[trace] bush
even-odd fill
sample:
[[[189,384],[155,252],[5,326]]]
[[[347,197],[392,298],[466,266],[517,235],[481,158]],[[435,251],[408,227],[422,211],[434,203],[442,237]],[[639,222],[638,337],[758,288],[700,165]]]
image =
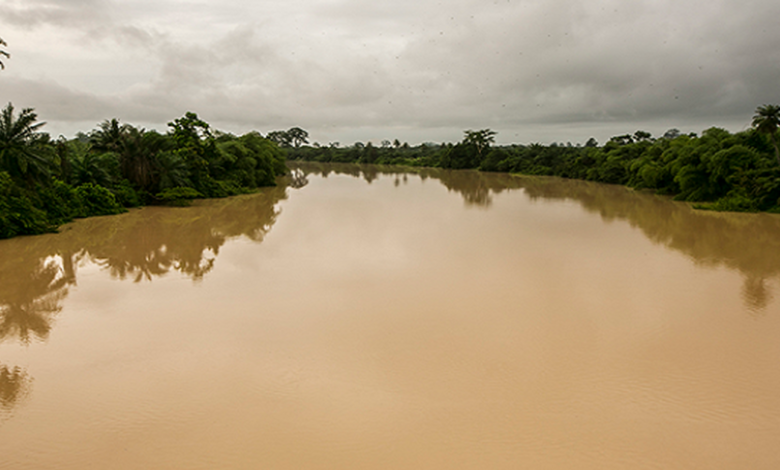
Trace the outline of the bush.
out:
[[[189,205],[192,199],[200,198],[204,196],[193,188],[187,187],[177,187],[173,188],[169,188],[162,191],[155,196],[156,199],[167,205],[180,206],[185,206]]]
[[[42,210],[35,207],[32,201],[13,181],[7,172],[0,172],[0,238],[8,238],[19,235],[29,235],[55,231],[55,227],[49,222],[46,213]]]
[[[758,208],[755,202],[742,192],[743,191],[735,190],[730,192],[725,196],[712,203],[704,204],[698,204],[694,205],[694,208],[698,209],[729,212],[757,212]]]
[[[81,210],[79,216],[86,217],[100,215],[109,215],[121,213],[125,211],[117,202],[113,193],[104,187],[95,185],[91,183],[85,183],[75,188],[76,199],[81,204]]]
[[[77,196],[74,188],[70,185],[58,179],[53,179],[50,185],[40,186],[37,191],[37,198],[38,202],[37,207],[41,208],[47,215],[49,222],[54,225],[58,225],[69,222],[75,217],[81,217],[83,210],[82,206]]]
[[[127,208],[140,206],[142,201],[139,195],[132,187],[129,181],[125,179],[115,186],[112,190],[118,204]]]

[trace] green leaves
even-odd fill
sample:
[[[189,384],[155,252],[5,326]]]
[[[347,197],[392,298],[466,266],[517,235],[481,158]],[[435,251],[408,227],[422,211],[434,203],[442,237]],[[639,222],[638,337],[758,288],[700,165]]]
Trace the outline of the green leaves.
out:
[[[29,186],[47,181],[53,166],[52,149],[46,146],[48,138],[37,131],[46,123],[36,123],[38,117],[31,108],[24,109],[15,117],[13,104],[9,103],[0,113],[0,170],[8,172],[11,176],[21,181],[25,181]]]
[[[752,126],[762,133],[768,135],[775,149],[775,154],[778,164],[780,164],[780,147],[778,143],[776,135],[777,131],[780,126],[780,106],[774,105],[764,105],[757,108],[755,116],[753,117]]]

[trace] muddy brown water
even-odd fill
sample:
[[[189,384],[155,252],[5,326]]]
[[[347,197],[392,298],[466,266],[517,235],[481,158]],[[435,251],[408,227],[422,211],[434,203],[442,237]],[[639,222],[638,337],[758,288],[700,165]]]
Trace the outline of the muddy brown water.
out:
[[[191,208],[143,208],[122,215],[75,221],[56,234],[0,241],[0,469],[778,469],[780,458],[780,216],[693,212],[687,205],[617,187],[572,181],[459,171],[414,170],[348,165],[298,164],[293,179],[254,195],[199,202]]]

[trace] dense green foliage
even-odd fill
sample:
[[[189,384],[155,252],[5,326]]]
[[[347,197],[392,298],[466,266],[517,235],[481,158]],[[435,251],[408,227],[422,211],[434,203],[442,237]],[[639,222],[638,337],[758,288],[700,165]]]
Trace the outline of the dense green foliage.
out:
[[[118,119],[106,120],[89,134],[79,133],[75,139],[53,141],[48,134],[39,131],[42,126],[32,108],[17,113],[9,103],[0,114],[0,238],[54,231],[58,225],[79,217],[116,214],[130,207],[152,204],[186,205],[190,199],[201,197],[222,197],[250,192],[259,187],[275,185],[276,177],[285,174],[284,153],[277,144],[255,132],[239,136],[214,131],[193,112],[169,123],[170,132],[163,134],[119,123]]]
[[[464,140],[456,144],[423,144],[415,147],[384,141],[381,147],[360,143],[342,148],[337,145],[289,147],[287,151],[289,159],[323,162],[394,164],[418,166],[556,176],[622,185],[672,196],[676,199],[696,203],[696,208],[726,211],[763,211],[780,212],[780,157],[776,159],[779,107],[769,105],[759,107],[751,129],[734,134],[719,128],[706,129],[701,135],[682,135],[674,128],[658,139],[643,131],[614,137],[602,147],[592,138],[583,146],[570,144],[491,146],[494,132],[489,130],[465,131]]]
[[[42,132],[33,109],[24,109],[16,115],[10,103],[0,114],[0,238],[51,231],[73,218],[120,213],[128,207],[151,204],[185,205],[195,197],[223,197],[249,192],[258,187],[274,185],[277,176],[287,173],[284,159],[327,162],[385,164],[557,176],[621,185],[663,194],[694,203],[697,208],[724,211],[780,211],[780,150],[777,135],[780,124],[780,107],[773,105],[758,106],[751,129],[734,134],[719,128],[706,129],[701,136],[680,134],[675,128],[656,139],[644,131],[614,137],[602,147],[592,138],[584,146],[567,144],[494,146],[494,130],[467,130],[461,143],[426,143],[416,146],[385,140],[378,146],[358,142],[351,146],[308,144],[308,133],[300,128],[270,132],[266,138],[254,131],[238,137],[216,131],[192,112],[169,123],[169,131],[164,134],[119,123],[118,119],[106,120],[88,134],[79,133],[75,139],[54,141]]]

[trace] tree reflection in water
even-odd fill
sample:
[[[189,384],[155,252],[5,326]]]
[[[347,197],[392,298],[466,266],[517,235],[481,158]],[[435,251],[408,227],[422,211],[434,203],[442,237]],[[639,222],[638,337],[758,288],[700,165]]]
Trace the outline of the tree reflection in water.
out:
[[[115,278],[143,282],[176,271],[198,282],[214,268],[220,248],[231,238],[244,237],[260,243],[273,226],[280,212],[277,204],[286,197],[288,187],[301,188],[307,184],[309,175],[345,174],[364,178],[369,184],[384,175],[405,183],[411,174],[424,180],[436,179],[449,190],[458,193],[468,207],[489,208],[496,195],[508,190],[522,190],[530,200],[574,200],[587,211],[598,215],[605,221],[622,220],[639,229],[652,242],[685,254],[697,264],[712,267],[722,266],[741,273],[745,280],[742,291],[743,300],[748,311],[755,315],[763,313],[773,297],[771,282],[780,276],[780,216],[765,214],[729,214],[694,211],[685,204],[615,186],[554,178],[494,174],[465,170],[449,170],[295,162],[291,176],[281,185],[252,195],[200,202],[189,208],[147,208],[120,215],[82,220],[63,228],[62,233],[3,240],[0,246],[0,342],[15,341],[29,345],[34,339],[46,341],[70,287],[76,284],[78,266],[88,261],[103,267]],[[25,370],[0,364],[0,411],[6,413],[29,392],[31,379]]]
[[[62,233],[20,238],[0,241],[0,343],[14,341],[29,345],[33,340],[46,341],[70,287],[77,282],[77,268],[81,263],[89,261],[103,267],[114,277],[139,282],[177,271],[197,282],[212,270],[220,248],[229,239],[242,236],[260,243],[271,228],[279,214],[277,203],[286,198],[286,183],[254,194],[219,200],[202,201],[190,208],[146,208],[118,216],[98,217],[78,221],[63,228]],[[29,390],[30,378],[25,371],[0,364],[0,406],[7,411]]]
[[[700,266],[724,266],[744,275],[743,299],[750,312],[762,312],[774,297],[768,280],[777,278],[780,272],[780,216],[765,214],[731,214],[694,211],[685,204],[615,186],[545,177],[529,177],[473,171],[294,162],[292,175],[281,185],[252,195],[201,202],[190,208],[148,208],[121,215],[83,220],[64,228],[63,233],[5,240],[0,246],[0,342],[12,339],[28,344],[34,339],[45,340],[70,286],[76,285],[78,263],[89,261],[105,268],[113,277],[141,282],[176,271],[198,282],[213,269],[220,249],[228,239],[242,236],[260,243],[279,215],[278,202],[285,199],[288,187],[301,188],[308,183],[307,175],[346,174],[372,182],[382,175],[405,181],[411,175],[439,180],[446,188],[461,195],[467,206],[489,208],[497,194],[507,190],[522,190],[532,200],[574,200],[587,211],[597,214],[605,221],[623,220],[638,228],[653,242],[683,253]]]
[[[4,281],[0,290],[0,342],[12,339],[16,339],[25,344],[29,344],[34,338],[42,341],[47,339],[55,316],[61,309],[61,302],[67,294],[67,286],[72,282],[63,275],[59,263],[50,258],[39,258],[31,264],[21,263],[3,263]]]
[[[698,265],[710,267],[722,266],[740,272],[745,279],[742,290],[743,303],[751,314],[761,314],[774,297],[768,280],[780,278],[780,216],[772,214],[746,214],[720,213],[692,210],[688,204],[671,201],[667,198],[631,190],[625,187],[551,177],[537,177],[463,170],[447,170],[424,168],[405,168],[370,165],[293,162],[290,166],[307,174],[346,174],[372,181],[382,174],[396,179],[401,174],[415,174],[424,180],[428,178],[437,179],[450,190],[460,194],[467,206],[486,208],[491,206],[494,196],[508,190],[521,190],[532,200],[566,200],[576,202],[587,211],[598,215],[605,221],[622,220],[641,230],[648,239],[655,243],[685,254]]]
[[[260,243],[273,225],[279,213],[277,203],[286,197],[286,185],[281,185],[256,194],[206,202],[187,208],[146,208],[118,216],[85,219],[65,227],[62,233],[5,240],[1,246],[0,268],[0,341],[16,339],[28,345],[33,338],[46,340],[54,318],[61,309],[61,303],[68,293],[68,286],[76,284],[77,267],[81,261],[88,260],[105,268],[114,277],[139,282],[177,271],[197,281],[212,270],[220,248],[228,239],[241,236]]]
[[[9,414],[12,408],[28,395],[31,389],[31,379],[25,371],[18,367],[11,368],[0,363],[0,419]]]

